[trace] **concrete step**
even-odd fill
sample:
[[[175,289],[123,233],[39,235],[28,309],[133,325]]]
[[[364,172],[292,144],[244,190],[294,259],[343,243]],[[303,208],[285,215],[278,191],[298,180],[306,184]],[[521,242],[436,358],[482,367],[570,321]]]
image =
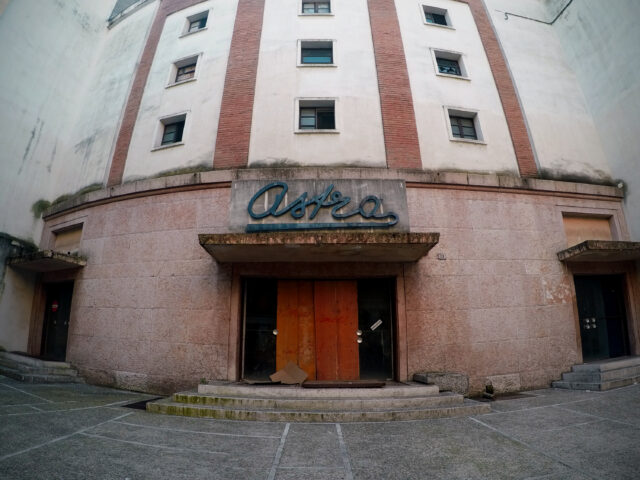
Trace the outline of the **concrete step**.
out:
[[[640,367],[640,356],[635,357],[621,357],[595,362],[574,365],[571,371],[578,372],[605,372],[624,368],[635,367]]]
[[[6,352],[0,352],[0,374],[27,383],[82,383],[83,379],[78,376],[78,372],[68,362],[62,362],[48,361]]]
[[[0,375],[1,375],[26,383],[84,383],[84,380],[80,376],[45,374],[41,374],[25,372],[4,366],[0,366]]]
[[[556,388],[580,390],[603,391],[635,384],[640,383],[640,377],[631,377],[615,380],[599,382],[582,382],[556,381],[552,382],[552,387]]]
[[[240,397],[244,396],[266,398],[273,398],[294,397],[299,399],[306,398],[356,398],[384,398],[421,397],[439,395],[439,388],[435,385],[426,385],[414,382],[388,384],[382,388],[370,388],[307,389],[296,386],[279,385],[275,386],[251,385],[235,382],[216,382],[197,386],[199,394],[233,397]]]
[[[284,397],[274,398],[261,397],[259,391],[253,396],[223,396],[190,392],[177,393],[173,395],[173,402],[195,405],[217,406],[227,408],[249,409],[260,410],[264,409],[285,411],[381,411],[395,409],[411,409],[455,406],[463,404],[463,395],[448,393],[444,394],[414,397],[376,397],[370,398],[363,394],[358,398],[321,397],[311,398]]]
[[[633,366],[622,368],[602,371],[594,370],[581,370],[563,373],[562,378],[563,381],[576,382],[581,382],[594,383],[606,381],[612,381],[620,379],[636,377],[640,377],[640,366]]]
[[[226,408],[221,406],[209,405],[198,405],[175,402],[169,399],[147,403],[147,411],[157,413],[194,417],[236,420],[242,420],[274,422],[357,422],[412,420],[466,416],[487,413],[491,411],[489,404],[465,400],[463,404],[454,406],[426,408],[414,408],[367,411],[313,411],[291,410]]]

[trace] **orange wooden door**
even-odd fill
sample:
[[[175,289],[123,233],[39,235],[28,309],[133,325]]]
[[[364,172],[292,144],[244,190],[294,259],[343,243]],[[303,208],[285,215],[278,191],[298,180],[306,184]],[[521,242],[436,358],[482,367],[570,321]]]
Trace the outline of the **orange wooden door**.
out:
[[[316,379],[314,314],[313,281],[281,281],[278,284],[277,307],[277,328],[278,332],[276,342],[276,370],[280,370],[290,361],[296,364],[308,374],[308,380]]]
[[[317,380],[359,380],[359,356],[357,338],[358,322],[357,281],[315,281],[314,287],[315,336],[316,352],[316,370]]]

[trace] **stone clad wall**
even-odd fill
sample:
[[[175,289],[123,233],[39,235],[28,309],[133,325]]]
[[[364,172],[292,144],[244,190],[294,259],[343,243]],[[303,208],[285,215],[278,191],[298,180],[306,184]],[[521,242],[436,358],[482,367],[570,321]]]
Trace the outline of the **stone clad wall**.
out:
[[[61,217],[47,224],[48,229],[76,218],[85,221],[80,252],[88,258],[88,265],[76,276],[68,341],[67,360],[77,366],[88,381],[144,391],[168,392],[195,386],[203,377],[208,380],[226,378],[230,285],[230,269],[216,264],[198,242],[197,233],[217,231],[228,223],[229,189],[213,189],[138,198],[95,207]]]
[[[471,392],[481,391],[487,382],[521,388],[544,387],[581,359],[575,324],[573,277],[555,255],[567,246],[562,219],[562,211],[587,211],[611,214],[623,225],[620,199],[609,196],[555,194],[538,190],[516,190],[408,182],[407,193],[410,227],[412,232],[440,232],[440,243],[419,263],[402,265],[394,264],[240,264],[235,276],[255,273],[293,278],[342,278],[399,275],[397,348],[401,381],[423,371],[450,371],[469,375]],[[197,234],[229,232],[230,183],[206,184],[189,191],[161,190],[159,194],[112,201],[48,219],[42,246],[50,245],[52,231],[84,221],[80,251],[89,261],[76,277],[70,326],[67,359],[77,366],[89,382],[163,393],[194,387],[201,379],[225,379],[236,376],[237,347],[239,296],[230,265],[218,265],[198,243]]]
[[[488,377],[509,375],[509,377],[489,378],[495,383],[505,382],[516,383],[523,388],[542,387],[581,360],[574,315],[575,294],[572,277],[555,254],[567,246],[562,220],[563,209],[590,208],[621,215],[619,202],[570,199],[551,196],[415,188],[407,190],[412,231],[440,231],[440,242],[424,259],[405,268],[407,321],[409,374],[424,371],[442,371],[461,372],[470,375],[470,391],[483,390]]]

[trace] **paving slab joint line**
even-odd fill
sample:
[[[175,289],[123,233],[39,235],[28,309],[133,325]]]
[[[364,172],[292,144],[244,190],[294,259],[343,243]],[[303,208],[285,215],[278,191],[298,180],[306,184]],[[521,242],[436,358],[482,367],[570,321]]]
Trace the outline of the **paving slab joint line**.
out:
[[[345,480],[353,480],[353,474],[349,457],[348,453],[342,432],[341,425],[338,423],[335,424],[339,442],[340,450],[343,461],[345,473]]]
[[[127,399],[122,401],[114,402],[109,404],[103,405],[98,405],[86,407],[82,407],[66,409],[50,410],[43,410],[35,412],[21,413],[13,413],[2,415],[3,416],[14,416],[35,415],[52,413],[69,412],[84,410],[101,408],[112,409],[111,407],[118,405],[130,403]]]
[[[229,455],[229,453],[216,451],[194,449],[179,447],[174,447],[166,445],[156,444],[151,444],[147,443],[128,440],[120,439],[102,435],[91,433],[82,432],[79,434],[87,437],[103,439],[111,441],[141,446],[150,447],[161,449],[166,449],[170,450],[192,452],[202,454],[202,453],[220,455]]]
[[[616,423],[635,428],[637,428],[640,426],[619,420],[614,419],[600,416],[589,413],[574,410],[560,406],[556,407],[556,408],[567,411],[567,412],[576,413],[592,417],[597,419],[600,421],[607,421]],[[590,422],[593,423],[595,422]]]
[[[488,416],[506,414],[517,412],[523,412],[541,409],[555,407],[562,408],[563,405],[569,405],[591,401],[596,400],[593,398],[588,398],[590,399],[585,399],[559,403],[525,408],[512,410],[497,410],[484,414],[480,414],[483,416]],[[491,409],[495,408],[493,405]]]
[[[38,398],[45,401],[46,402],[51,403],[55,403],[55,402],[40,396],[14,387],[5,383],[0,383],[3,386],[20,392],[24,394]]]
[[[142,428],[144,428],[165,431],[188,433],[234,437],[276,439],[281,438],[280,436],[272,435],[262,435],[240,434],[201,431],[166,427],[162,427],[138,424],[127,422],[114,421],[114,423]]]
[[[48,441],[13,453],[5,455],[0,458],[0,462],[6,459],[25,453],[29,452],[34,450],[69,438],[75,435],[81,434],[88,430],[125,417],[133,414],[135,412],[130,412],[119,416],[99,423],[95,425],[88,426],[77,431]]]
[[[588,473],[568,463],[560,458],[554,456],[536,447],[514,437],[504,432],[473,417],[468,417],[473,421],[499,434],[512,441],[551,459],[560,464],[593,480],[602,480],[598,477],[594,477]]]
[[[277,469],[283,452],[290,426],[290,423],[286,423],[285,427],[280,440],[280,443],[276,452],[272,466],[268,476],[268,480],[275,480]]]

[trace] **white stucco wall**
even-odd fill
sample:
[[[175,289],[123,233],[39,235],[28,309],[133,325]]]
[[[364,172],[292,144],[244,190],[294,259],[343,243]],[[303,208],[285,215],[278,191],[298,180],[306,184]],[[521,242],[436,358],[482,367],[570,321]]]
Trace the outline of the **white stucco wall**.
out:
[[[72,193],[83,187],[103,180],[132,76],[157,3],[151,2],[111,29],[107,29],[107,19],[116,0],[95,2],[79,0],[12,0],[0,13],[0,147],[0,231],[38,243],[43,222],[31,213],[31,207],[37,199],[52,200],[63,194]],[[26,350],[34,286],[33,277],[6,268],[0,302],[0,345],[9,349]]]
[[[235,19],[237,0],[211,0],[177,12],[167,17],[148,78],[131,142],[124,177],[125,181],[153,175],[165,171],[200,165],[212,166],[218,122],[229,52]],[[161,130],[160,118],[186,112],[185,128],[183,135],[183,145],[153,150]],[[196,69],[197,80],[167,88],[173,63],[177,60],[201,53]],[[187,17],[197,14],[209,9],[207,28],[191,35],[182,36]]]
[[[558,12],[558,5],[550,3],[550,11],[544,11],[545,2],[514,2],[507,0],[487,0],[487,7],[514,79],[537,155],[537,161],[544,175],[599,181],[610,179],[611,174],[597,128],[592,117],[589,106],[573,67],[568,61],[563,49],[563,40],[558,36],[554,27],[540,22],[511,15],[504,16],[506,12],[550,22]]]
[[[640,3],[636,0],[618,0],[607,2],[595,0],[575,0],[555,23],[553,28],[561,42],[568,66],[572,69],[583,92],[604,149],[614,179],[621,179],[627,186],[627,195],[625,201],[627,219],[633,240],[640,241],[640,139],[638,135],[640,120],[640,29],[637,24],[640,17]]]
[[[505,117],[485,52],[469,7],[464,3],[448,0],[430,0],[423,2],[411,0],[395,0],[400,24],[415,109],[423,167],[427,169],[458,169],[472,171],[503,172],[518,172],[517,164]],[[450,140],[448,123],[449,119],[444,110],[444,106],[476,111],[485,144],[464,143]],[[431,48],[461,53],[463,63],[468,71],[468,80],[437,75],[431,52]],[[422,4],[447,10],[453,29],[424,23]]]
[[[332,2],[333,16],[300,16],[301,1],[297,0],[266,0],[255,95],[248,165],[272,164],[277,163],[296,165],[342,164],[371,166],[386,166],[386,161],[377,78],[368,10],[366,0],[355,0]],[[336,126],[340,133],[296,133],[296,98],[336,98]],[[334,40],[335,67],[298,67],[298,40]]]
[[[38,199],[52,200],[62,194],[72,193],[83,187],[103,180],[133,72],[155,9],[155,2],[147,5],[108,31],[106,22],[115,1],[88,2],[79,0],[54,1],[22,0],[10,2],[0,17],[0,102],[0,203],[3,207],[0,217],[0,231],[39,242],[40,225],[31,212],[31,205]]]

